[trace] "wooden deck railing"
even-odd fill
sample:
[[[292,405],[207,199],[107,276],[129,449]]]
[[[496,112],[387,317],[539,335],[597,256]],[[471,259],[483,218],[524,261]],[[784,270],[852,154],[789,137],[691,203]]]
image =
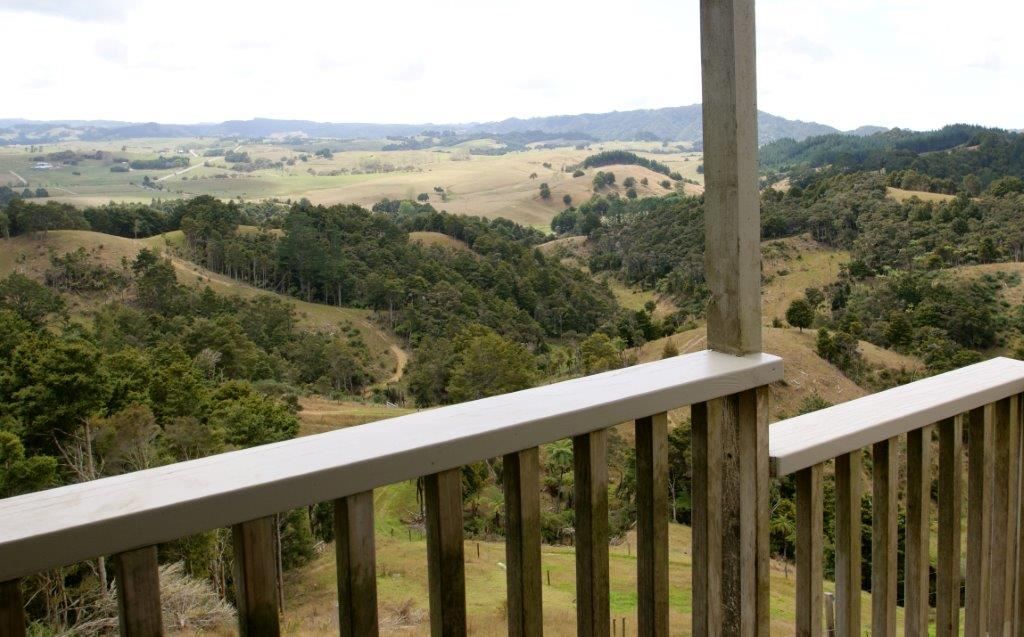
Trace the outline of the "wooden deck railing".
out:
[[[750,506],[757,506],[757,533],[767,533],[767,517],[760,491],[767,483],[766,422],[766,385],[783,377],[781,359],[765,354],[734,356],[708,351],[290,441],[0,500],[0,635],[23,635],[25,622],[18,578],[102,555],[115,555],[122,635],[153,635],[161,631],[156,545],[215,528],[232,526],[235,561],[234,585],[242,635],[274,635],[279,633],[272,518],[275,513],[320,502],[334,501],[341,635],[376,635],[377,613],[372,489],[401,481],[425,476],[430,620],[433,635],[464,635],[466,627],[460,467],[489,458],[504,456],[509,634],[538,635],[542,633],[538,445],[570,437],[574,446],[578,631],[583,635],[609,634],[607,427],[635,420],[637,460],[639,631],[648,636],[668,633],[667,410],[693,405],[696,447],[704,449],[704,496],[695,506],[695,515],[704,515],[703,539],[695,538],[694,582],[704,582],[699,603],[695,594],[694,625],[701,627],[745,623],[750,604],[730,603],[729,585],[740,595],[766,596],[768,587],[741,582],[750,562],[768,558],[762,543],[723,542],[730,532],[755,528],[738,520]],[[756,410],[766,430],[746,433],[714,424]],[[738,464],[747,458],[763,457],[757,476]]]
[[[861,636],[861,509],[864,448],[871,447],[871,635],[896,635],[897,612],[899,437],[905,435],[904,625],[906,635],[928,635],[930,622],[930,543],[933,467],[933,446],[937,446],[937,546],[934,626],[937,637],[959,635],[962,603],[964,599],[964,635],[1024,635],[1024,500],[1021,496],[1021,395],[1024,390],[1024,362],[998,358],[781,422],[770,427],[771,472],[775,478],[795,474],[797,497],[797,635],[823,635],[823,479],[827,463],[834,460],[835,494],[835,601],[836,635]],[[962,523],[965,427],[967,434],[966,538]],[[961,568],[961,547],[966,544],[966,569]]]

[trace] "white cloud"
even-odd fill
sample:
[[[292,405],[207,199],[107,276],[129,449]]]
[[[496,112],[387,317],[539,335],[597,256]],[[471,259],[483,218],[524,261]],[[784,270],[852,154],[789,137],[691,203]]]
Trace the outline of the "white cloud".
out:
[[[87,21],[98,21],[123,18],[133,3],[128,0],[0,0],[0,11],[12,11],[54,15],[72,20]]]
[[[266,116],[338,121],[422,122],[441,123],[690,104],[700,100],[698,0],[638,0],[627,4],[605,0],[441,0],[431,3],[409,0],[374,2],[297,0],[287,3],[193,0],[166,2],[0,0],[0,21],[6,26],[0,56],[18,61],[19,71],[0,106],[0,117],[120,119],[138,121],[191,122]],[[957,120],[1013,127],[1024,126],[1020,104],[1024,75],[1024,41],[1016,32],[1024,18],[1024,4],[982,0],[966,5],[950,0],[758,0],[759,106],[771,113],[848,128],[867,123],[926,128]]]

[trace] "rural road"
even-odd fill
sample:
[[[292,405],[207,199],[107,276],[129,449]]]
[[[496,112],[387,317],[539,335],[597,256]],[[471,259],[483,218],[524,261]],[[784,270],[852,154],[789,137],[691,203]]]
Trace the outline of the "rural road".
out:
[[[160,182],[185,173],[205,165],[205,162],[200,162],[202,163],[195,164],[180,170],[174,172],[170,174],[156,179],[155,181]]]
[[[12,170],[8,172],[10,172],[11,176],[12,175],[16,178],[21,181],[23,185],[27,186],[28,184],[27,180],[26,180],[18,174]]]

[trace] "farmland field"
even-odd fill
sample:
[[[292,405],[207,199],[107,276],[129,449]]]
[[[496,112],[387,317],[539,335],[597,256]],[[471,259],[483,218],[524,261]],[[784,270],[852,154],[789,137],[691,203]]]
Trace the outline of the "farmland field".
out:
[[[25,179],[31,189],[46,188],[51,199],[83,206],[114,202],[137,202],[208,194],[225,199],[262,200],[296,200],[304,197],[317,204],[353,203],[369,206],[383,198],[412,199],[425,192],[435,207],[454,213],[508,218],[528,226],[546,227],[552,217],[564,208],[563,197],[568,194],[575,203],[588,199],[592,193],[592,169],[577,179],[563,169],[577,163],[600,150],[626,149],[666,164],[689,180],[702,183],[700,153],[664,152],[657,142],[594,142],[587,150],[573,147],[539,148],[499,155],[471,154],[472,147],[494,147],[491,140],[475,140],[454,146],[413,150],[381,151],[386,140],[364,140],[296,145],[268,143],[240,143],[209,138],[188,139],[144,139],[109,142],[71,142],[35,148],[13,146],[0,148],[0,184],[21,190]],[[636,185],[640,196],[668,193],[660,184],[666,176],[639,166],[612,166],[601,169],[616,173],[618,192],[625,177],[648,178],[648,185]],[[188,157],[190,165],[185,169],[110,171],[117,162],[161,157]],[[233,170],[222,154],[205,157],[204,152],[223,149],[247,153],[252,160],[282,165],[248,172]],[[70,150],[81,153],[105,152],[102,159],[81,159],[74,166],[54,162],[53,169],[35,170],[34,161],[51,153]],[[540,183],[548,183],[552,196],[545,201],[538,193]],[[315,149],[330,147],[333,152],[330,158],[313,154]],[[681,185],[690,193],[699,193],[703,187],[690,183]],[[156,187],[143,186],[146,177],[156,183]]]

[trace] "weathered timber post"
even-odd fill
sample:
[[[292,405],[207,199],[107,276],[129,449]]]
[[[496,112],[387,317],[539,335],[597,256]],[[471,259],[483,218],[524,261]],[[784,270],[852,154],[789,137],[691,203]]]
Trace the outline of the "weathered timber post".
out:
[[[760,281],[760,225],[757,162],[757,129],[754,1],[750,0],[701,0],[701,46],[703,107],[705,200],[705,273],[711,296],[707,312],[709,349],[741,356],[761,351]],[[707,402],[702,415],[707,421],[700,431],[715,432],[720,441],[717,465],[699,480],[706,486],[694,507],[709,514],[697,516],[708,528],[694,531],[694,568],[695,588],[694,627],[710,634],[767,635],[769,629],[767,388],[759,388]],[[706,441],[695,441],[695,448],[708,448]]]

